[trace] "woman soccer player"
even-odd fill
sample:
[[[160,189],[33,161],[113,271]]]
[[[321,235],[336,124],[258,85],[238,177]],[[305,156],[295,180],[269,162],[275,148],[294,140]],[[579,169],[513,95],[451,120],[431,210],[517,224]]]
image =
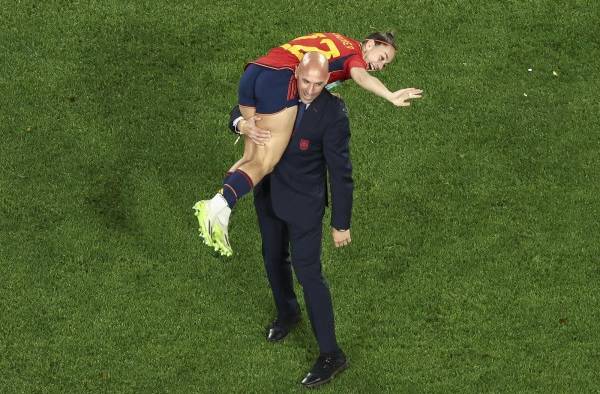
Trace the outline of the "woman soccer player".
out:
[[[223,183],[223,188],[212,199],[197,202],[194,207],[200,226],[200,233],[205,243],[224,255],[230,256],[232,251],[228,238],[228,224],[231,210],[239,199],[250,191],[265,175],[269,174],[280,159],[290,139],[299,103],[297,91],[296,70],[305,53],[314,51],[323,54],[329,62],[329,83],[353,79],[358,85],[398,106],[408,106],[410,99],[420,98],[422,91],[414,88],[391,91],[378,79],[370,75],[369,71],[380,71],[394,59],[397,48],[392,33],[371,33],[362,43],[337,33],[317,33],[297,38],[271,50],[264,56],[248,64],[239,83],[238,102],[242,116],[248,120],[257,114],[257,126],[271,132],[271,138],[262,146],[245,137],[243,157],[231,167]]]

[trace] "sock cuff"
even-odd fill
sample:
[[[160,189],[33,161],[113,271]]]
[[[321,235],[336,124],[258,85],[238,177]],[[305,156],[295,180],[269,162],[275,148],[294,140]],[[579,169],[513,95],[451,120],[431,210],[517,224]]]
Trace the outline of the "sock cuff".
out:
[[[234,196],[236,201],[238,198],[238,197],[237,193],[233,187],[228,184],[224,184],[223,187],[224,190],[225,188],[230,191]],[[223,197],[225,200],[224,194],[223,192]]]
[[[234,172],[239,173],[247,180],[247,181],[251,189],[255,186],[254,185],[253,182],[251,178],[247,173],[240,169],[238,169]]]

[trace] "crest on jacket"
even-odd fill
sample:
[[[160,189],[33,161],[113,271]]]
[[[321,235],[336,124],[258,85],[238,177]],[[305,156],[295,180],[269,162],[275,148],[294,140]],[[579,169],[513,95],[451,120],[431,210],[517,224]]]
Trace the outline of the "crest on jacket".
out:
[[[303,138],[301,138],[299,142],[299,148],[301,151],[305,151],[309,149],[310,144],[310,140]]]

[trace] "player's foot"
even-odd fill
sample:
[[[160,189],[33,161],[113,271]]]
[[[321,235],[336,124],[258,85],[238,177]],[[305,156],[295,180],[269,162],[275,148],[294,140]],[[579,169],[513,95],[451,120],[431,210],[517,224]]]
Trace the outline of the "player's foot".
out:
[[[215,250],[223,256],[231,256],[233,253],[231,246],[229,242],[228,233],[228,226],[229,218],[231,210],[227,205],[215,216],[212,222],[212,244]]]
[[[195,216],[197,217],[199,224],[199,229],[200,237],[203,238],[204,243],[212,248],[213,244],[211,235],[212,219],[209,210],[209,200],[201,200],[196,203],[193,207],[195,211]]]

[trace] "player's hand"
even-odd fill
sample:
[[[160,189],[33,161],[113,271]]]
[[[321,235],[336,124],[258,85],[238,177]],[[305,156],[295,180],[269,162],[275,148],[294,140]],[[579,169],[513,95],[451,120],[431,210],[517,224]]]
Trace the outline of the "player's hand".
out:
[[[402,107],[411,105],[409,100],[421,98],[422,96],[422,90],[414,88],[406,88],[408,89],[403,89],[393,92],[390,97],[389,101],[396,106],[400,106]]]
[[[342,247],[350,244],[351,242],[351,236],[350,231],[349,229],[345,231],[338,231],[337,229],[333,228],[332,229],[332,235],[333,241],[336,247]]]
[[[255,144],[259,145],[263,145],[270,140],[271,136],[270,131],[262,129],[256,126],[256,122],[262,119],[256,115],[246,120],[241,120],[238,125],[238,129],[240,133],[249,137]]]

